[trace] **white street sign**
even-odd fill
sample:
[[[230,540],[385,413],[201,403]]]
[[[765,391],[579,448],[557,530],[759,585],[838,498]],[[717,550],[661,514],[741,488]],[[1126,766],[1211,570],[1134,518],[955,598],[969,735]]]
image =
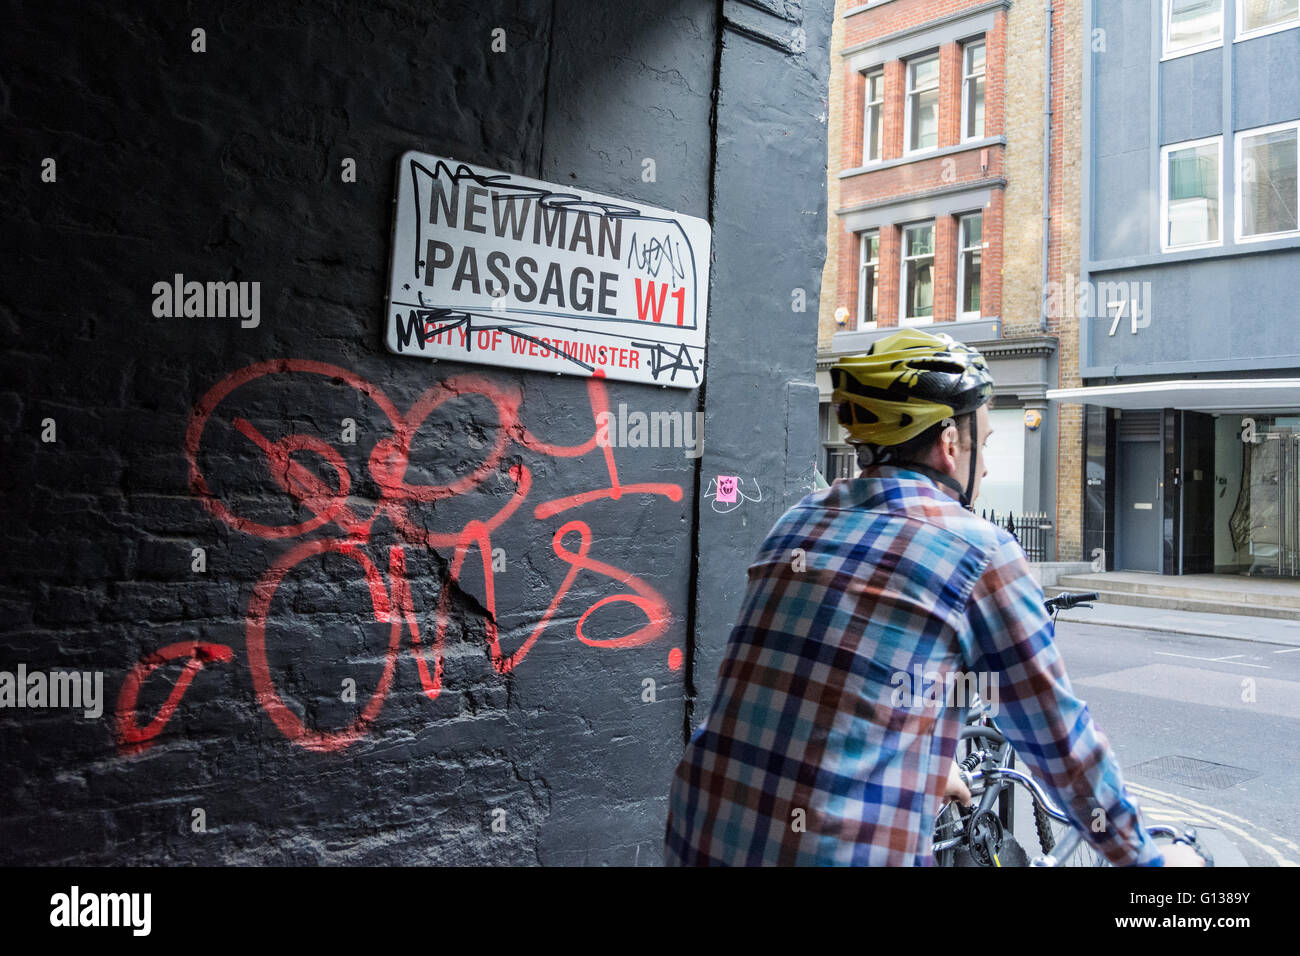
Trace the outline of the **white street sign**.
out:
[[[705,220],[618,199],[416,152],[400,157],[386,322],[386,345],[394,353],[691,388],[703,381],[711,230]]]

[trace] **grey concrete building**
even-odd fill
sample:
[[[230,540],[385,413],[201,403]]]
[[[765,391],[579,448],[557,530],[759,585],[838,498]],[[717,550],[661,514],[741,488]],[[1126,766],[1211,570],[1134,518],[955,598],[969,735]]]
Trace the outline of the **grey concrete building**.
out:
[[[1048,390],[1049,400],[1085,406],[1086,435],[1085,550],[1109,570],[1149,571],[1170,575],[1213,572],[1300,577],[1300,229],[1296,147],[1300,132],[1300,4],[1293,0],[1084,0],[1082,239],[1078,276],[1056,289],[1057,307],[1078,315],[1081,387]]]

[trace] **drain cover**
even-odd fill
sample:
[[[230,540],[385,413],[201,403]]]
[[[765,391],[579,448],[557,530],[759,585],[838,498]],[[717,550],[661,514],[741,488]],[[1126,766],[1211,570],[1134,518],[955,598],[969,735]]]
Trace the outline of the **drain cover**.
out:
[[[1258,772],[1244,768],[1216,763],[1180,755],[1166,755],[1128,768],[1129,774],[1152,777],[1177,783],[1196,789],[1225,789],[1258,776]]]

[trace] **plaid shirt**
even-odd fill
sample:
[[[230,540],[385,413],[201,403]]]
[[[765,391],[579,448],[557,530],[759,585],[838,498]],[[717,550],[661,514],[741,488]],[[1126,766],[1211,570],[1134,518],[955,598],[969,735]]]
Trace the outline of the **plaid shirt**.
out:
[[[665,861],[680,865],[838,864],[934,865],[930,838],[968,707],[967,683],[948,687],[957,675],[982,676],[977,688],[1022,761],[1113,864],[1161,864],[1159,849],[1141,826],[1107,741],[1071,688],[1053,640],[1053,626],[1021,548],[1006,530],[973,515],[922,474],[899,467],[876,467],[808,496],[777,521],[751,567],[745,600],[727,646],[710,715],[692,736],[671,785]],[[1097,808],[1104,812],[1105,832],[1092,832]]]

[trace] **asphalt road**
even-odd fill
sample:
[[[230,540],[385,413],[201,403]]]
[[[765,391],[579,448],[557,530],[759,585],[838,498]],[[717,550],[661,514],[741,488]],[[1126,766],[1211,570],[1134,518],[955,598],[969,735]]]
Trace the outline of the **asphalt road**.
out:
[[[1300,647],[1060,621],[1056,638],[1075,692],[1088,703],[1093,717],[1117,753],[1130,792],[1137,798],[1148,822],[1196,828],[1220,866],[1300,866]],[[1015,833],[1027,850],[1037,851],[1032,812],[1026,799],[1017,803]],[[1250,634],[1249,619],[1244,619],[1242,634]]]

